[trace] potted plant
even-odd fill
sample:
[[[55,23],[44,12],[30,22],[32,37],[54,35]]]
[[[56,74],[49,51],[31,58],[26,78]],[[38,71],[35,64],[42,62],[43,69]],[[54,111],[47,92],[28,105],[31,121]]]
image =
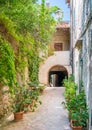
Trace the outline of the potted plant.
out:
[[[62,103],[68,111],[69,113],[69,122],[71,119],[71,113],[73,109],[74,105],[72,98],[73,100],[76,95],[77,86],[75,82],[74,83],[74,78],[72,74],[68,79],[64,79],[63,84],[65,88],[65,94],[64,92],[65,98],[65,102],[62,102]]]
[[[88,111],[86,103],[84,91],[81,92],[77,95],[71,100],[71,104],[75,106],[73,108],[72,106],[71,119],[72,119],[71,124],[72,130],[82,130],[82,128],[86,126],[86,124],[88,117]]]
[[[27,97],[30,97],[30,103],[28,109],[28,111],[35,111],[35,108],[37,108],[38,104],[42,104],[42,103],[39,99],[40,93],[44,90],[44,86],[39,86],[35,83],[31,82],[27,84],[29,85],[30,96]]]
[[[67,102],[73,98],[76,94],[77,86],[75,82],[74,81],[74,77],[71,75],[68,79],[64,79],[63,84],[65,88],[65,93],[64,93],[66,101]]]
[[[31,111],[35,111],[35,108],[37,108],[38,104],[42,104],[42,103],[39,99],[40,94],[38,89],[36,90],[32,90],[31,92],[31,96],[30,109]]]
[[[13,105],[14,119],[15,121],[19,121],[19,120],[23,119],[24,108],[25,100],[24,94],[25,90],[24,86],[17,84],[15,88],[14,87],[14,92]]]
[[[83,127],[85,127],[87,118],[88,118],[88,116],[87,112],[82,111],[84,112],[77,111],[76,112],[72,112],[72,117],[71,124],[72,130],[82,130]]]

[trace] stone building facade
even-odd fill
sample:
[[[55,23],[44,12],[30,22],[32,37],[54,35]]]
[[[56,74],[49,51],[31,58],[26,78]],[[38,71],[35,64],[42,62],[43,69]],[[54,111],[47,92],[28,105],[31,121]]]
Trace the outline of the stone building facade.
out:
[[[76,83],[77,83],[79,88],[78,90],[80,91],[83,83],[83,85],[85,92],[88,106],[89,110],[89,122],[88,129],[91,130],[92,130],[92,0],[70,0],[70,6],[71,22],[70,20],[71,26],[71,59],[71,63],[73,71],[75,78]]]
[[[50,80],[52,77],[52,82],[53,86],[59,86],[63,85],[59,82],[63,82],[62,81],[64,77],[69,75],[71,72],[70,64],[69,60],[70,54],[70,30],[69,23],[67,22],[63,22],[59,24],[58,23],[56,27],[56,31],[53,35],[51,43],[49,44],[50,50],[53,50],[53,55],[48,56],[48,58],[42,63],[41,63],[39,71],[39,79],[40,83],[47,85],[50,85]]]

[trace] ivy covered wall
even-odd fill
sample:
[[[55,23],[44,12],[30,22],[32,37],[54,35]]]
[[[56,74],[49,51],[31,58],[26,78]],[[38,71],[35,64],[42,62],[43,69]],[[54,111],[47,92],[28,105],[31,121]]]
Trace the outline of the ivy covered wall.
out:
[[[42,0],[42,4],[40,6],[37,2],[37,0],[4,0],[6,1],[0,0],[0,50],[0,119],[6,116],[8,112],[10,107],[9,108],[10,104],[9,98],[11,94],[12,95],[17,82],[19,82],[22,84],[28,84],[25,82],[30,82],[30,81],[37,85],[39,84],[38,77],[39,67],[39,63],[45,58],[43,57],[39,57],[39,53],[41,50],[44,54],[46,51],[47,47],[52,35],[55,30],[55,21],[51,14],[55,13],[59,8],[57,6],[48,8],[45,5],[45,0]],[[6,98],[7,103],[2,100],[2,98]],[[4,92],[8,93],[6,94],[6,96]]]

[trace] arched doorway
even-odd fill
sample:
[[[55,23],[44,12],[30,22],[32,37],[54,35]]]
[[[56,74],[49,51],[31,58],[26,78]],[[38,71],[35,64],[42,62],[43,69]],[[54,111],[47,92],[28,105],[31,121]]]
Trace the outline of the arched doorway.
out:
[[[68,73],[65,67],[63,66],[58,66],[60,65],[52,67],[49,71],[48,78],[49,84],[50,86],[59,87],[63,85],[63,81],[65,78],[66,77],[67,78],[68,77]]]

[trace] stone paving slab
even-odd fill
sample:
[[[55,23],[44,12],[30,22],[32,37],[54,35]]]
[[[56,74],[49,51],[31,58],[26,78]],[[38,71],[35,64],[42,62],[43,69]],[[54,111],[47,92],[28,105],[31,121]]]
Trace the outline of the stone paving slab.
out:
[[[7,125],[7,126],[0,129],[1,130],[71,130],[70,125],[68,119],[67,111],[64,109],[61,103],[63,100],[64,102],[64,88],[62,87],[47,87],[44,93],[41,97],[42,103],[43,104],[39,106],[35,112],[31,112],[24,114],[24,119],[22,121],[16,122],[13,121]]]

